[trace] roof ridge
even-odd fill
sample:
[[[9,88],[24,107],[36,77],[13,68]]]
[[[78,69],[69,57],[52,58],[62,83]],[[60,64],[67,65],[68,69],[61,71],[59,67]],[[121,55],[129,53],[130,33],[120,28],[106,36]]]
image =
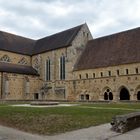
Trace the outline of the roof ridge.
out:
[[[30,40],[35,41],[37,40],[30,38],[19,35],[12,33],[7,32],[0,30],[1,33],[4,34],[8,34],[9,35],[18,37]]]
[[[111,66],[127,64],[134,63],[139,63],[140,61],[140,54],[139,56],[140,45],[139,47],[140,42],[139,38],[140,32],[140,27],[129,30],[128,30],[111,35],[91,40],[87,42],[85,49],[82,53],[81,57],[76,65],[74,70],[94,69],[96,68],[107,67]]]
[[[135,27],[137,28],[133,28],[131,29],[125,30],[115,33],[114,33],[107,35],[95,38],[94,40],[100,39],[108,37],[110,37],[124,33],[130,32],[136,30],[136,29],[140,29],[140,27]],[[92,39],[92,41],[93,41],[93,40]]]
[[[72,29],[77,28],[81,26],[81,27],[85,24],[83,24],[70,28],[67,29],[53,34],[47,36],[39,39],[36,41],[42,40],[40,39],[45,39],[45,38],[54,36],[62,33],[67,31],[74,30]]]

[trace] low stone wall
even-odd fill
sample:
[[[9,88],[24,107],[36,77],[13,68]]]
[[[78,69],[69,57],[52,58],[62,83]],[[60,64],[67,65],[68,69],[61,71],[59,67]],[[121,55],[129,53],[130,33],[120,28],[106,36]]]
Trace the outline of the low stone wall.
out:
[[[113,118],[111,123],[112,127],[111,130],[116,131],[114,132],[124,133],[130,130],[132,130],[136,128],[140,127],[140,112],[134,112],[136,113],[132,113],[123,115],[118,115]]]

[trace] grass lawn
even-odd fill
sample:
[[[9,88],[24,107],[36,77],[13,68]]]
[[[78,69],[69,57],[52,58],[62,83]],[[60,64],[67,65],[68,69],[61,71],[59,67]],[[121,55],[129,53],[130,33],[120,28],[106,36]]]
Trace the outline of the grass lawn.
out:
[[[116,115],[128,113],[136,111],[139,111],[140,107],[140,104],[128,104],[124,103],[126,104],[81,104],[77,106],[65,107],[41,108],[21,107],[15,107],[7,105],[0,105],[0,124],[7,126],[8,126],[22,130],[28,132],[47,135],[51,135],[68,131],[75,130],[80,128],[84,128],[101,124],[106,123],[111,121],[112,117]]]

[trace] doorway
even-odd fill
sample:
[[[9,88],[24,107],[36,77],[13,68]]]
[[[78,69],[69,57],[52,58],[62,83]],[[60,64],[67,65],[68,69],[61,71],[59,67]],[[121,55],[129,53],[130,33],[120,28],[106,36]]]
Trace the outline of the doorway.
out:
[[[130,100],[130,96],[128,90],[126,88],[122,88],[120,92],[120,100]]]

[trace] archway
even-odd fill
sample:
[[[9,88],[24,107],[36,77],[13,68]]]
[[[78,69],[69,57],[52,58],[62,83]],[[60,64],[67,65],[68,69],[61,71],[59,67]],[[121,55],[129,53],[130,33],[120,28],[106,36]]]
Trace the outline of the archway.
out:
[[[109,92],[109,100],[113,100],[113,96],[112,92]]]
[[[104,100],[113,100],[113,94],[110,88],[105,88],[107,89],[103,90],[104,92],[103,96],[104,94]]]
[[[122,88],[120,92],[120,100],[130,100],[130,97],[129,92],[126,88]]]
[[[104,94],[104,100],[108,100],[108,95],[106,91]]]
[[[140,100],[140,91],[138,91],[137,96],[137,100]]]

